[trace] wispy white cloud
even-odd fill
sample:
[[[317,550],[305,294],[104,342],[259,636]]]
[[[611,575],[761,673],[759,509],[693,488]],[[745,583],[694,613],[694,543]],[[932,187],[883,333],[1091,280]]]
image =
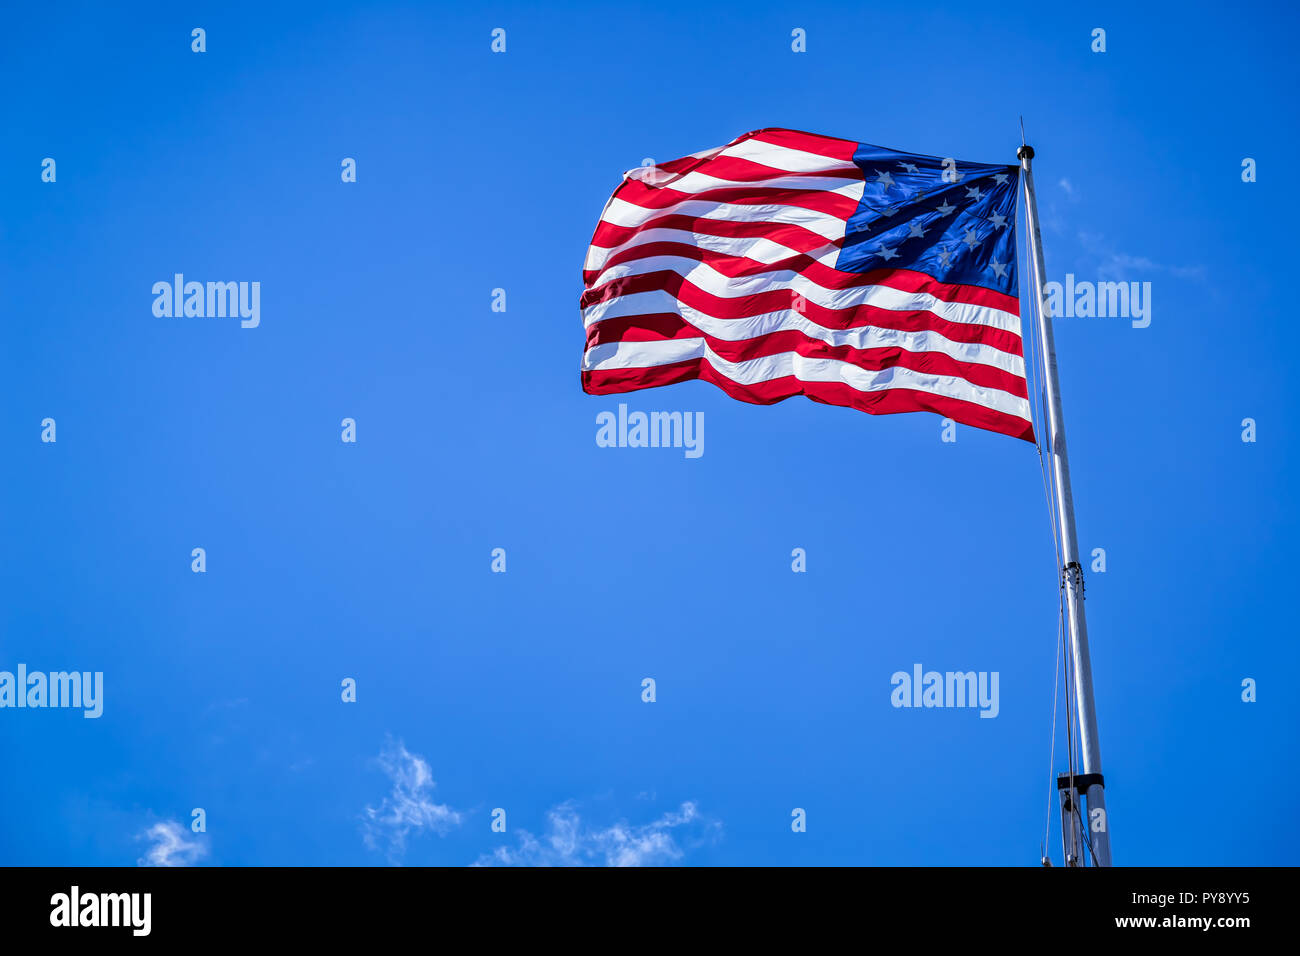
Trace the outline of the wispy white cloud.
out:
[[[515,846],[500,848],[479,858],[474,866],[643,866],[666,865],[680,860],[687,850],[716,837],[721,829],[721,822],[705,819],[694,802],[684,802],[676,812],[668,812],[649,824],[632,826],[623,821],[602,829],[584,824],[574,805],[569,802],[552,809],[547,815],[548,825],[546,834],[539,838],[527,831],[520,831]]]
[[[443,804],[435,804],[431,798],[435,784],[428,764],[422,757],[407,750],[402,742],[388,740],[376,761],[392,782],[392,790],[377,807],[367,806],[363,812],[363,835],[366,845],[372,849],[383,848],[390,862],[398,863],[404,855],[408,836],[428,829],[441,835],[462,822],[462,814]]]
[[[1206,268],[1202,265],[1183,266],[1162,264],[1144,256],[1135,256],[1115,250],[1110,242],[1100,234],[1080,231],[1077,238],[1087,252],[1098,260],[1097,277],[1103,280],[1132,280],[1135,273],[1162,273],[1178,278],[1200,279],[1206,276]]]
[[[1059,181],[1058,186],[1065,192],[1068,197],[1073,198],[1075,194],[1075,189],[1071,182],[1066,178],[1062,177]]]
[[[164,867],[191,866],[207,855],[208,849],[205,838],[199,837],[191,838],[190,831],[174,820],[169,820],[156,823],[139,835],[137,839],[148,839],[151,844],[144,856],[137,860],[138,865]]]
[[[1099,269],[1099,277],[1104,279],[1120,277],[1127,278],[1132,271],[1162,272],[1181,278],[1203,278],[1206,271],[1204,266],[1179,266],[1163,265],[1143,256],[1132,256],[1122,253],[1113,253],[1104,259]]]

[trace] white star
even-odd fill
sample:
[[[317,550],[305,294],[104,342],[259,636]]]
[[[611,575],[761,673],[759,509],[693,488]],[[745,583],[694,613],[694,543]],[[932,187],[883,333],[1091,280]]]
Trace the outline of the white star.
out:
[[[890,206],[881,210],[881,217],[887,218],[895,215],[898,211],[898,206]]]
[[[990,218],[996,229],[997,228],[1004,228],[1006,220],[1005,216],[995,211]]]
[[[919,223],[913,222],[909,226],[909,237],[923,237],[926,233]]]
[[[1005,184],[1008,179],[1008,174],[1004,173],[999,173],[994,176],[995,182],[1000,185]]]
[[[997,276],[1001,278],[1006,277],[1008,264],[999,263],[995,261],[991,261],[990,265]]]
[[[877,183],[883,183],[887,189],[894,184],[893,180],[888,171],[881,172],[877,170]]]
[[[902,163],[902,167],[907,171],[914,174],[919,173],[919,167],[914,164],[908,163]]]
[[[964,242],[970,247],[973,248],[979,244],[980,240],[976,238],[974,232],[970,230],[968,230],[962,240]]]
[[[954,211],[955,207],[951,205],[945,200],[944,204],[936,209],[940,216],[946,216],[950,214]]]
[[[900,255],[895,250],[882,246],[880,249],[880,257],[887,261]]]
[[[939,252],[938,255],[942,265],[946,268],[951,268],[951,263],[950,261],[952,253],[948,250],[944,249]]]
[[[970,187],[966,190],[968,199],[978,200],[981,198],[979,188],[977,187]]]

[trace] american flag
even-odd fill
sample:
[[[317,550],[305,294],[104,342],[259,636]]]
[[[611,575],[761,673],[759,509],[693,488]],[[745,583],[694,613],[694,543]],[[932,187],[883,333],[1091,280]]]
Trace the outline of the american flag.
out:
[[[586,332],[581,381],[588,394],[620,393],[695,379],[709,380],[734,398],[769,405],[795,395],[878,414],[928,410],[962,423],[1034,441],[1019,318],[1015,226],[1019,166],[989,165],[918,155],[810,133],[774,128],[747,133],[723,147],[628,172],[606,205],[586,256],[581,306]]]

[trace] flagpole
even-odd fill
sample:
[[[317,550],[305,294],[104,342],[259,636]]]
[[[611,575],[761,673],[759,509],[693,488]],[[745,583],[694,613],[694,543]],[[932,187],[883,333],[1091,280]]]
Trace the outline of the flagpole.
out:
[[[1084,826],[1096,866],[1110,866],[1109,823],[1106,807],[1085,614],[1083,573],[1078,558],[1078,547],[1052,324],[1046,292],[1046,276],[1031,164],[1034,153],[1032,146],[1022,145],[1017,152],[1023,172],[1028,239],[1032,255],[1034,287],[1037,294],[1042,383],[1046,398],[1049,450],[1055,482],[1055,517],[1061,545],[1061,585],[1065,593],[1083,773],[1064,778],[1071,791],[1084,793],[1087,809]],[[1071,820],[1078,809],[1070,806]]]

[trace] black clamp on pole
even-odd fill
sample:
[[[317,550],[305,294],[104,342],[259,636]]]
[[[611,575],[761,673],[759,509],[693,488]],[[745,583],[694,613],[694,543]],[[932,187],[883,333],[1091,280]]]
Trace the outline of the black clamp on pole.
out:
[[[1073,787],[1085,793],[1091,786],[1096,785],[1104,787],[1104,776],[1100,773],[1088,773],[1071,775],[1067,773],[1058,775],[1057,780],[1058,790],[1065,790]]]

